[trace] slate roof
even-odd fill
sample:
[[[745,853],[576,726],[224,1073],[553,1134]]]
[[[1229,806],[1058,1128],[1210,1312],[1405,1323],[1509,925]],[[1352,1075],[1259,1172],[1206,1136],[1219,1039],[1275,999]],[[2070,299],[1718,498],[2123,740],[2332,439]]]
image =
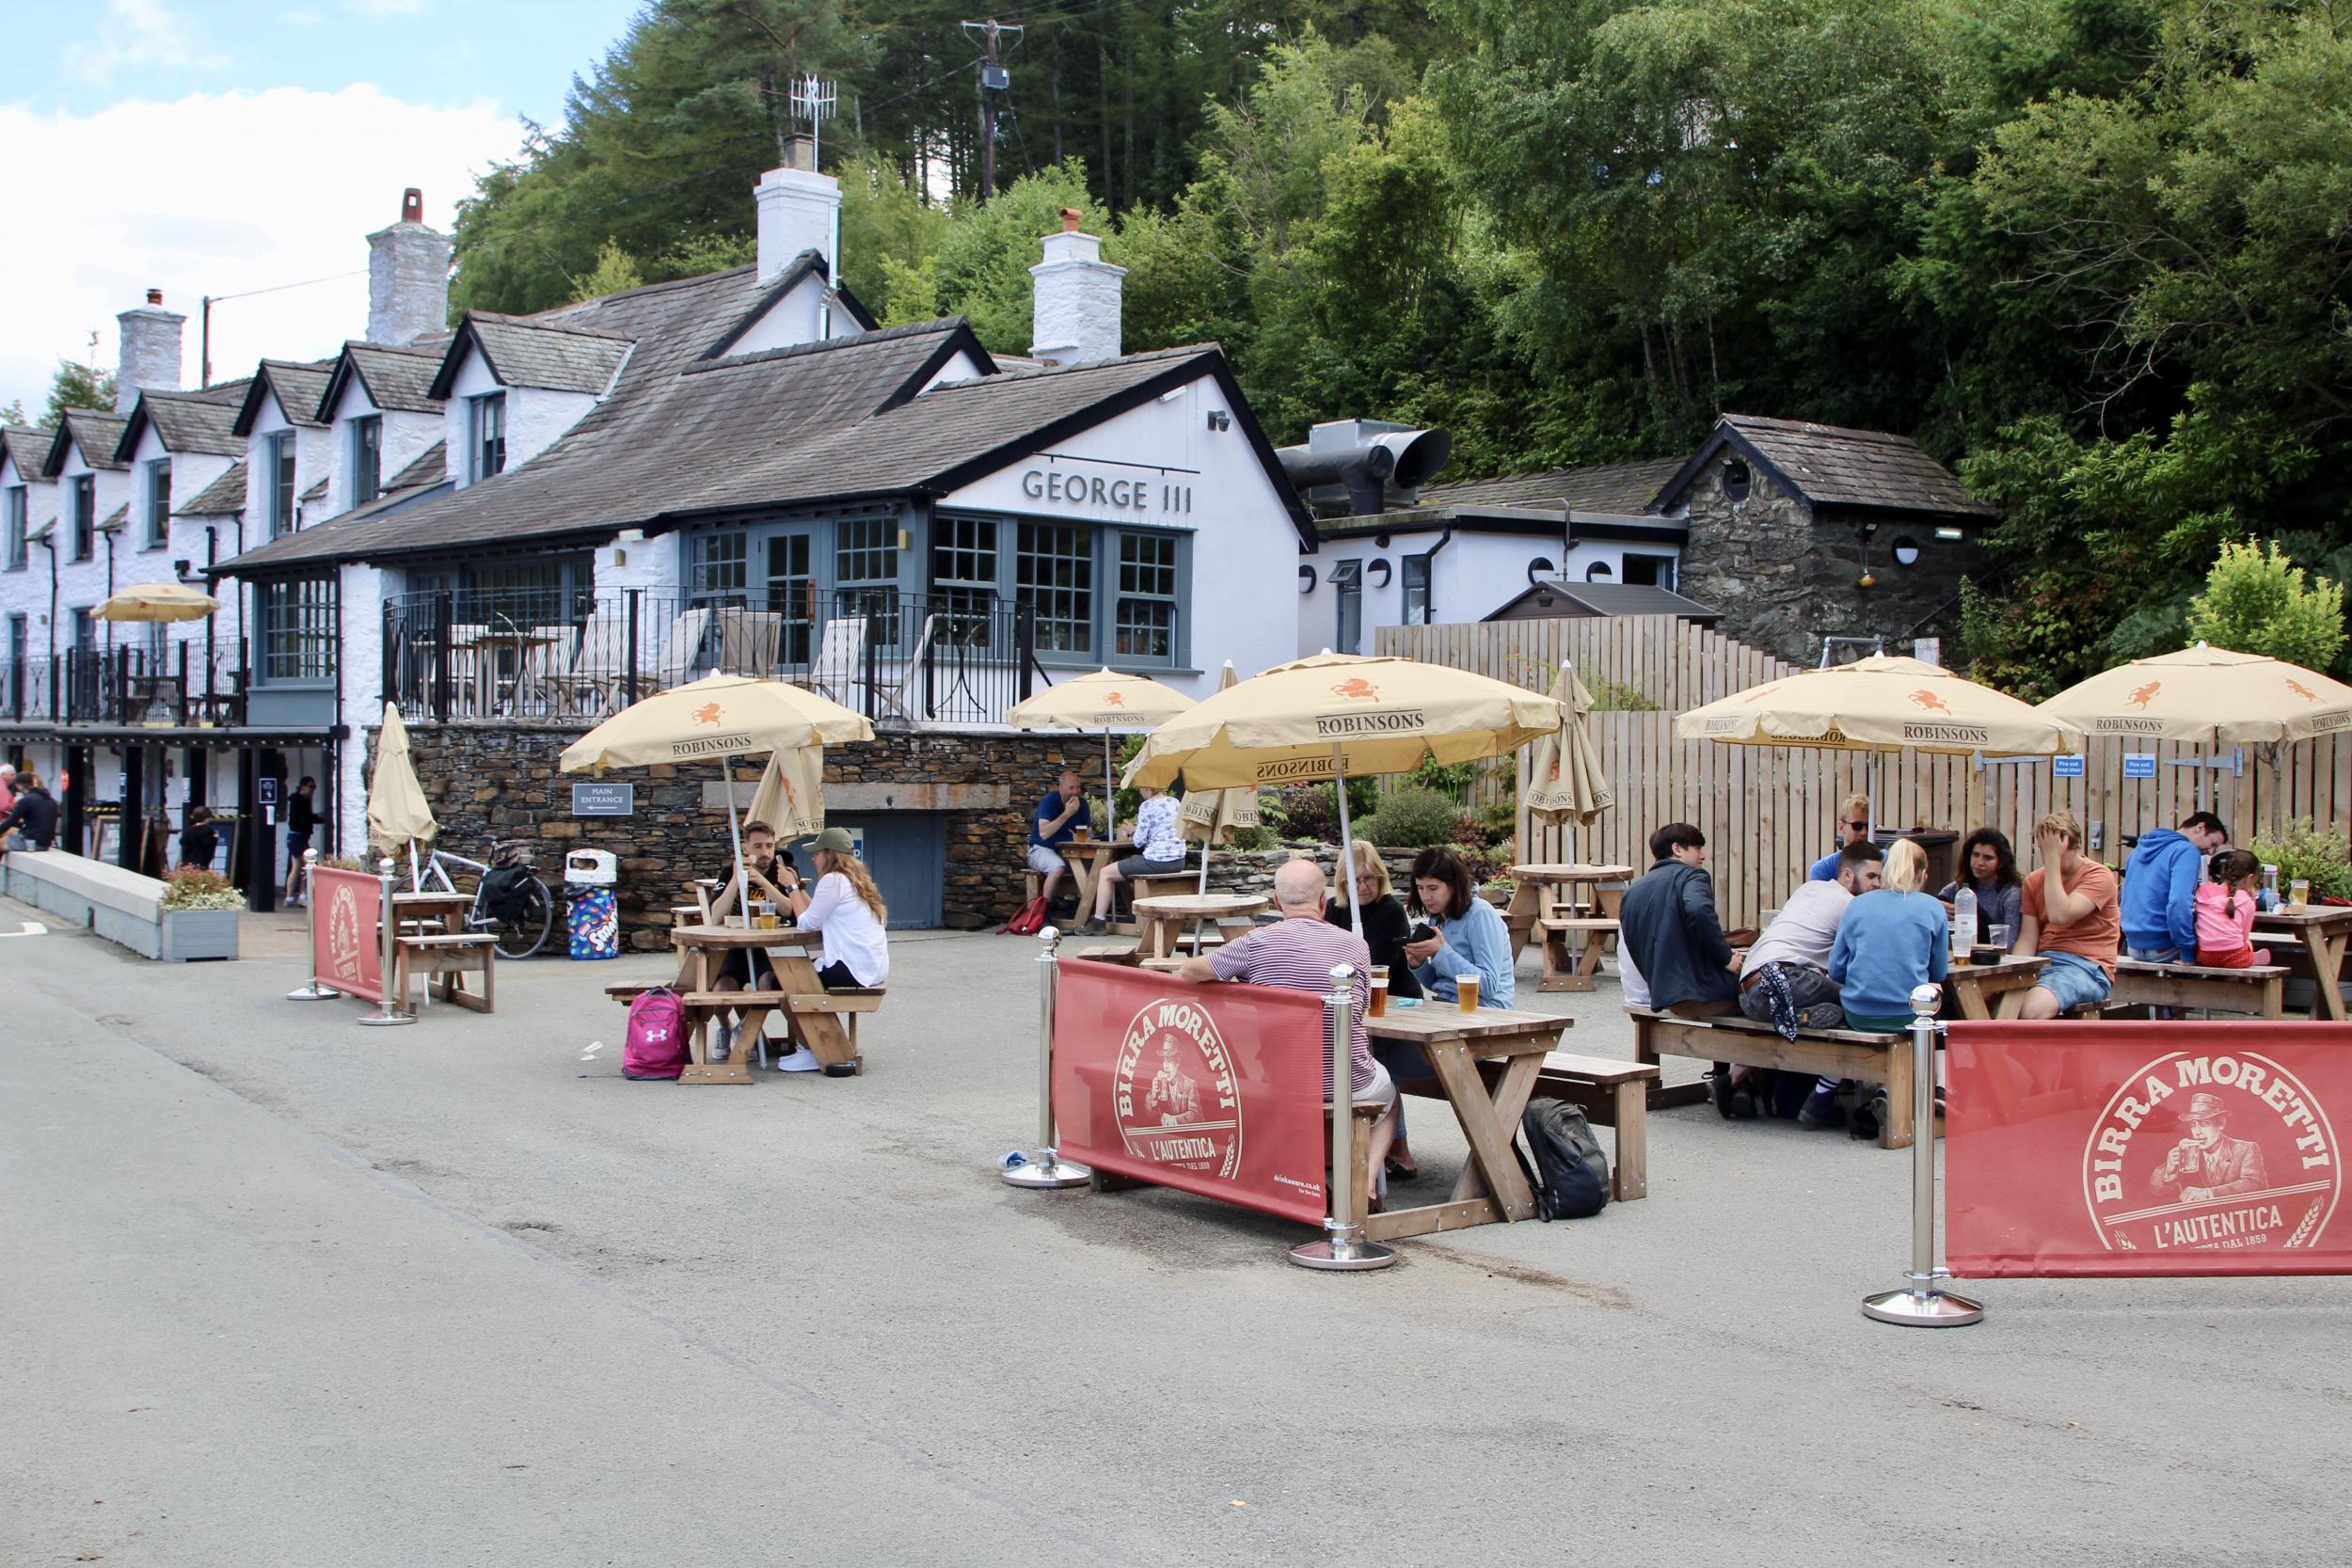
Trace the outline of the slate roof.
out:
[[[144,429],[151,423],[167,452],[244,456],[247,442],[233,433],[237,407],[215,395],[218,388],[200,394],[142,390],[114,454],[126,464],[134,457]]]
[[[191,516],[222,515],[242,512],[246,502],[247,464],[241,460],[234,463],[217,479],[176,511],[175,515]]]
[[[445,355],[447,338],[433,346],[394,347],[354,341],[344,343],[315,412],[322,422],[329,420],[333,406],[351,380],[358,379],[372,404],[381,411],[441,413],[443,404],[430,392]]]
[[[1516,607],[1546,594],[1562,602],[1561,612],[1572,616],[1580,609],[1588,615],[1610,617],[1656,614],[1674,615],[1708,625],[1720,620],[1723,612],[1662,587],[1651,585],[1547,580],[1534,584],[1517,594],[1482,619],[1489,622],[1506,618]]]
[[[1699,452],[1684,463],[1658,498],[1661,504],[1671,505],[1697,474],[1726,447],[1735,448],[1777,477],[1786,487],[1813,506],[1893,511],[1980,519],[1994,516],[1994,508],[1972,496],[1956,477],[1907,437],[1892,434],[1744,415],[1725,414]]]
[[[778,303],[813,274],[821,280],[828,276],[825,259],[819,252],[810,248],[798,254],[778,277],[701,356],[707,360],[725,356],[729,349]],[[835,298],[861,331],[873,331],[881,325],[844,284],[834,290]]]
[[[93,469],[126,470],[129,464],[116,455],[128,418],[93,410],[67,410],[60,428],[54,434],[46,462],[45,474],[54,478],[61,471],[68,443],[78,446],[84,462]]]
[[[98,531],[104,533],[113,533],[118,531],[126,524],[128,514],[128,503],[126,502],[117,508],[96,526]]]
[[[246,390],[233,428],[238,436],[249,436],[264,396],[275,396],[283,417],[293,425],[322,429],[326,421],[318,416],[321,400],[336,362],[331,359],[308,362],[294,362],[264,359]]]
[[[437,441],[395,474],[383,487],[385,493],[389,494],[441,483],[447,479],[445,441]]]
[[[310,486],[299,493],[298,500],[306,503],[323,499],[327,491],[328,482],[326,478],[323,477]]]
[[[504,386],[603,395],[635,343],[628,335],[580,324],[469,311],[442,358],[427,391],[430,398],[445,399],[452,395],[455,372],[469,346],[481,352],[498,381]]]
[[[47,456],[56,436],[53,429],[25,426],[0,425],[0,460],[14,459],[21,479],[36,483],[44,478]]]
[[[1488,506],[1556,509],[1564,503],[1578,510],[1619,514],[1642,514],[1684,464],[1681,458],[1664,458],[1565,468],[1508,477],[1467,480],[1423,485],[1419,492],[1420,507],[1467,511]]]

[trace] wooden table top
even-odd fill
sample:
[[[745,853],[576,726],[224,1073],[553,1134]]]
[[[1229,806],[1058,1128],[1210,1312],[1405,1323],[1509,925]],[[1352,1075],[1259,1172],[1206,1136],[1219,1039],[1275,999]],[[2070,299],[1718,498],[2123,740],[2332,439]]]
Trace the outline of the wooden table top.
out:
[[[470,906],[474,897],[469,894],[428,892],[412,892],[393,894],[393,903],[396,908],[462,908]]]
[[[2257,911],[2256,926],[2268,925],[2286,927],[2323,927],[2352,922],[2352,906],[2334,906],[2313,904],[2292,910],[2282,908],[2265,911]]]
[[[1162,918],[1213,918],[1217,916],[1252,914],[1267,908],[1270,901],[1263,895],[1229,894],[1152,895],[1134,900],[1133,907],[1137,914]]]
[[[804,931],[793,927],[749,930],[734,926],[675,926],[669,932],[675,945],[723,947],[774,947],[813,945],[818,940],[817,933]]]
[[[1622,865],[1597,865],[1578,863],[1539,863],[1511,865],[1508,874],[1516,880],[1538,882],[1574,882],[1626,879],[1632,878],[1633,867]]]
[[[1543,1035],[1549,1038],[1573,1026],[1572,1018],[1519,1009],[1482,1007],[1466,1015],[1454,1004],[1425,1001],[1418,1007],[1398,1008],[1393,999],[1384,1016],[1365,1019],[1366,1031],[1374,1038],[1418,1042],[1435,1039],[1501,1039]]]
[[[1054,847],[1057,851],[1067,855],[1073,852],[1083,855],[1092,855],[1110,850],[1123,851],[1132,850],[1135,847],[1132,840],[1091,838],[1082,840],[1071,839]]]
[[[1973,963],[1950,968],[1947,972],[1947,982],[1974,975],[1997,975],[2038,972],[2048,964],[2048,958],[2043,955],[2026,956],[2007,955],[1995,963]]]

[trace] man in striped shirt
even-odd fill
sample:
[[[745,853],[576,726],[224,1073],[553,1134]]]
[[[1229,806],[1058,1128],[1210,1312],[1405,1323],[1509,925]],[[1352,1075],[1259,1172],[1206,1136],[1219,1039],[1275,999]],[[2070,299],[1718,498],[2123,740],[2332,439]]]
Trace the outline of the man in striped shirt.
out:
[[[1317,862],[1296,857],[1277,869],[1273,897],[1282,920],[1201,956],[1187,959],[1177,973],[1182,979],[1198,983],[1225,981],[1293,988],[1321,995],[1329,991],[1331,968],[1343,962],[1356,968],[1351,1029],[1351,1079],[1354,1103],[1388,1106],[1372,1135],[1372,1170],[1380,1171],[1394,1132],[1396,1090],[1388,1071],[1371,1054],[1364,1022],[1369,1000],[1370,951],[1361,937],[1330,924],[1324,917],[1327,879]],[[1331,1090],[1327,1055],[1324,1072],[1327,1098]]]

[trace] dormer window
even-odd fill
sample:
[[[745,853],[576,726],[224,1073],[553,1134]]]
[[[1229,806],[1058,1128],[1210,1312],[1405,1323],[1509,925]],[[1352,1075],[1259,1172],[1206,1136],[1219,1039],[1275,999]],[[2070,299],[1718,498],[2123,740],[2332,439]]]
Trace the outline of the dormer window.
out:
[[[152,460],[146,465],[146,529],[143,547],[151,549],[163,548],[167,542],[170,507],[170,463],[168,459]]]
[[[470,448],[470,480],[477,483],[502,472],[506,456],[506,414],[505,392],[498,391],[469,399]]]
[[[377,498],[381,490],[382,422],[380,415],[352,420],[351,427],[352,505],[364,505]]]
[[[83,473],[72,481],[72,514],[71,560],[77,562],[89,561],[94,555],[96,520],[95,513],[94,476]]]
[[[294,434],[292,430],[280,430],[267,436],[266,468],[268,511],[271,539],[294,532],[296,526],[296,449]]]

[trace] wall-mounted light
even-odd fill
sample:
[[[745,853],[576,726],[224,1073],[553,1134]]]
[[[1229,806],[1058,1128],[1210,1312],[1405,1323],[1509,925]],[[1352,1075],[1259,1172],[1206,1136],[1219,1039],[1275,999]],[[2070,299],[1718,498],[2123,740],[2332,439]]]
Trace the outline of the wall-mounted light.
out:
[[[1603,582],[1612,579],[1614,575],[1613,568],[1607,562],[1596,562],[1588,565],[1585,579],[1589,582]]]
[[[1302,594],[1311,594],[1316,585],[1316,571],[1311,565],[1302,564],[1299,568],[1299,591]]]
[[[1892,559],[1898,566],[1908,567],[1915,565],[1921,557],[1921,546],[1914,537],[1907,535],[1896,537],[1891,546]]]
[[[1549,559],[1539,556],[1531,559],[1527,563],[1526,572],[1527,580],[1532,586],[1540,579],[1554,575],[1556,568]]]
[[[1957,527],[1939,527],[1934,531],[1934,537],[1939,540],[1949,541],[1959,541],[1964,537],[1963,531]]]
[[[1373,587],[1382,589],[1389,586],[1392,574],[1391,563],[1384,559],[1375,559],[1367,564],[1367,578]]]
[[[1219,432],[1231,429],[1232,420],[1230,411],[1220,408],[1209,408],[1206,413],[1206,425],[1209,430]]]
[[[1866,564],[1855,585],[1861,589],[1870,589],[1876,587],[1876,579],[1874,575]]]
[[[172,568],[176,578],[185,581],[189,577],[192,564],[191,560],[180,559],[172,562]]]

